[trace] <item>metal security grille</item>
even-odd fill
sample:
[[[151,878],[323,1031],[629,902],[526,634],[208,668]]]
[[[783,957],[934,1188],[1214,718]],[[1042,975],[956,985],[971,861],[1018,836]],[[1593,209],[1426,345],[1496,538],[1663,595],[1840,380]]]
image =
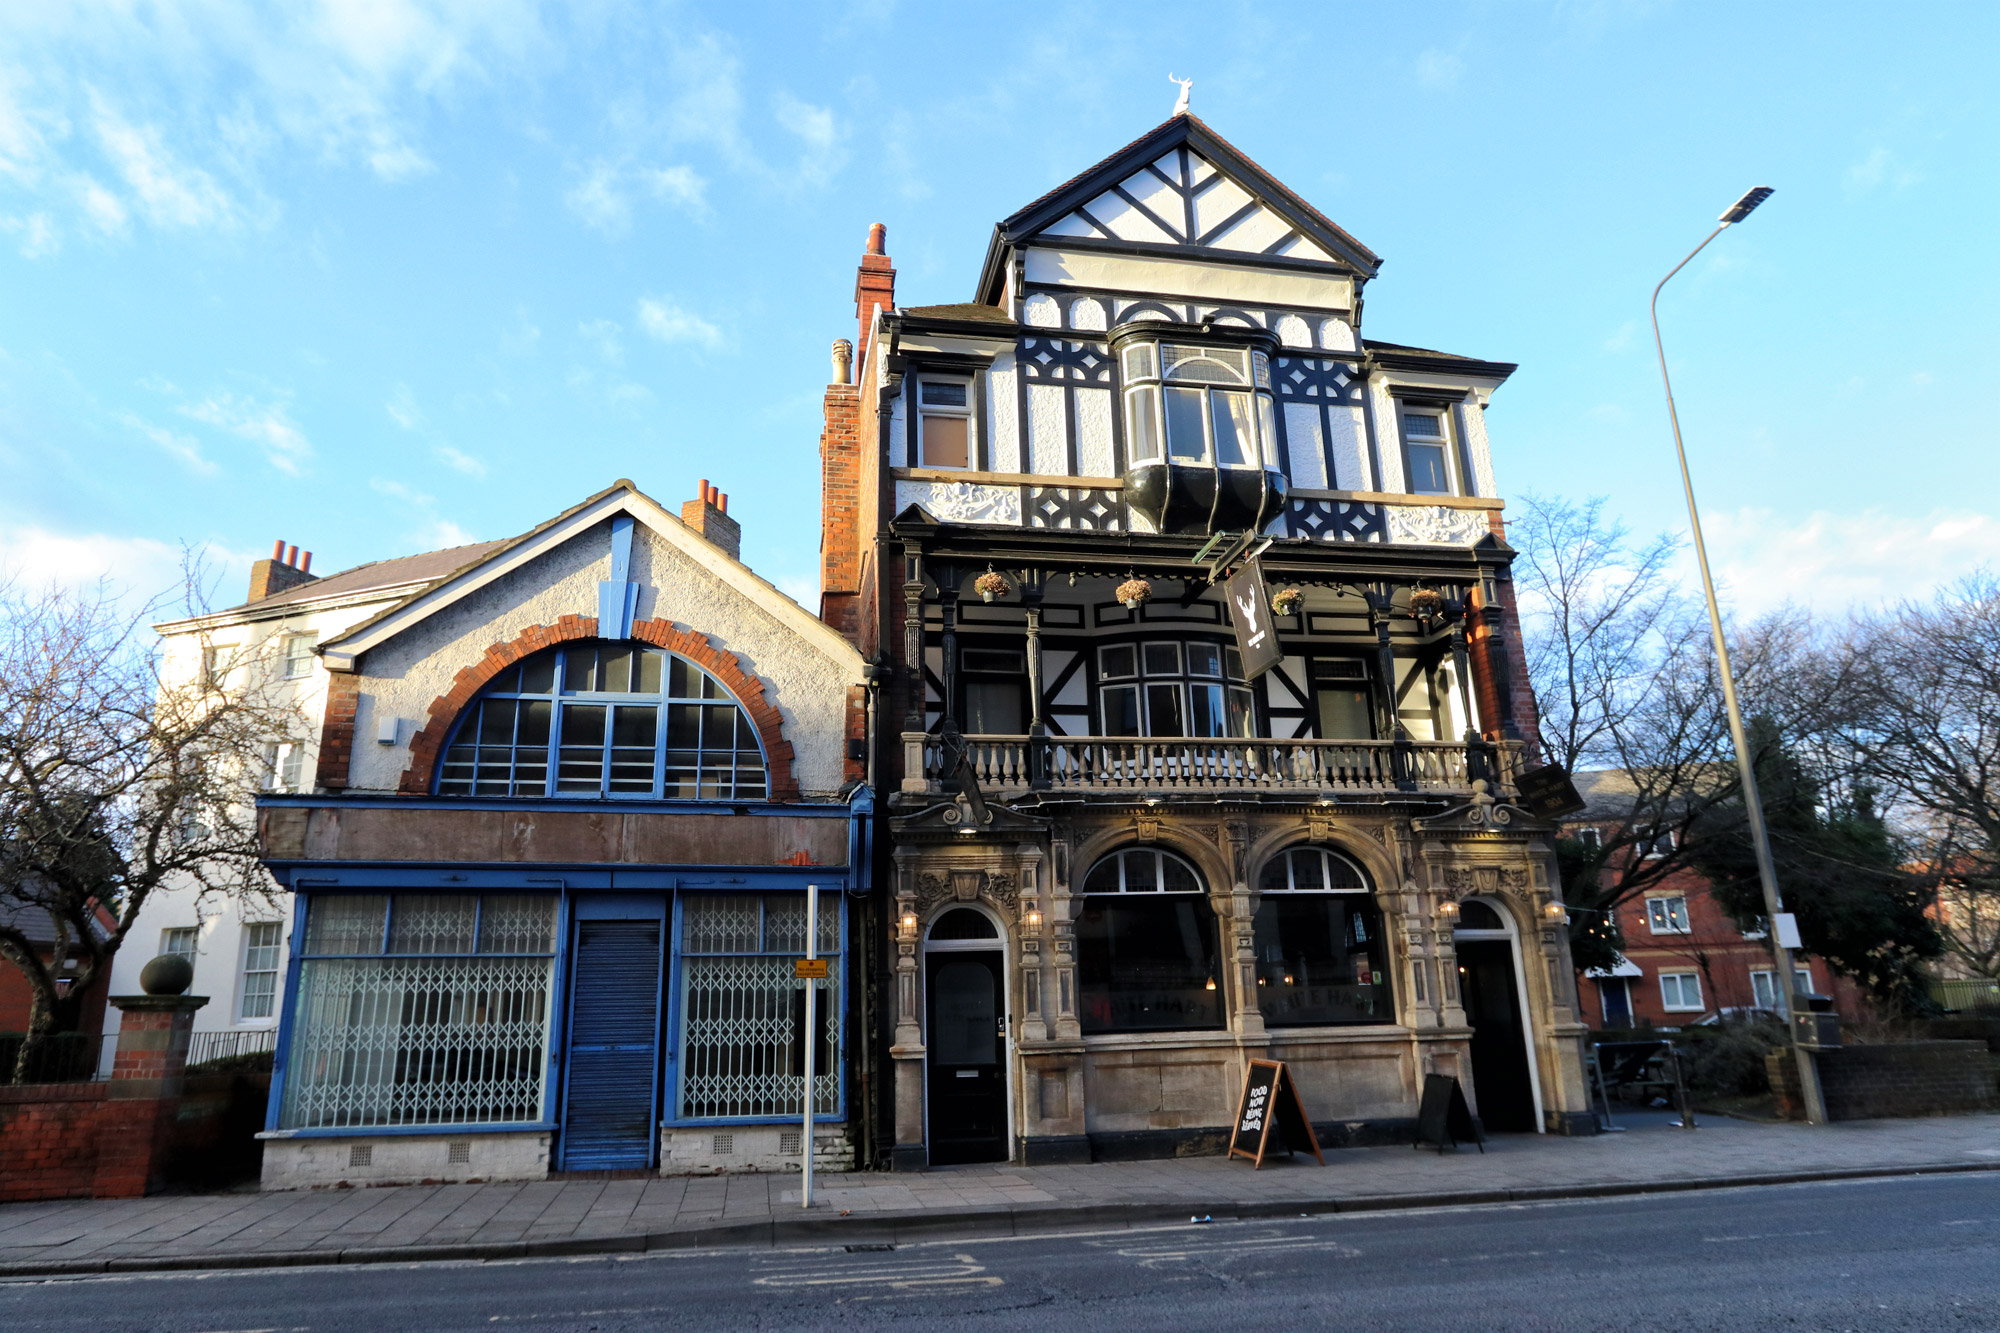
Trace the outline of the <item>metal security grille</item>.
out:
[[[281,1125],[286,1128],[335,1128],[543,1121],[556,901],[552,895],[373,895],[307,900],[308,931],[287,1058]],[[395,956],[386,950],[429,951],[440,947],[465,951],[431,956]]]
[[[682,1068],[678,1114],[681,1119],[772,1117],[802,1113],[804,990],[793,978],[792,961],[805,953],[805,903],[803,894],[692,895],[683,900],[681,987]],[[818,1046],[814,1094],[814,1114],[836,1114],[840,1111],[841,995],[839,894],[821,894],[818,954],[836,959],[818,1002]]]

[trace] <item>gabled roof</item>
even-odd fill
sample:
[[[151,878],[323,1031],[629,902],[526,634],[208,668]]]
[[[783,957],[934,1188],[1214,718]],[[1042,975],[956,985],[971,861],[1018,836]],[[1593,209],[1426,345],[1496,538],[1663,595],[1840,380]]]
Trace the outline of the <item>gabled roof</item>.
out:
[[[306,582],[233,610],[257,610],[336,597],[344,597],[384,588],[432,582],[475,562],[506,543],[496,540],[368,563]]]
[[[681,550],[685,555],[846,668],[857,682],[865,666],[858,652],[844,637],[740,562],[705,539],[628,480],[621,480],[518,537],[461,551],[482,550],[472,560],[321,646],[322,659],[330,670],[354,670],[361,656],[593,527],[624,513]]]
[[[1001,257],[1008,248],[1043,234],[1180,251],[1212,248],[1267,256],[1280,261],[1324,263],[1373,278],[1383,261],[1375,254],[1190,113],[1179,114],[1007,218],[997,225],[977,292],[983,302],[998,300]]]

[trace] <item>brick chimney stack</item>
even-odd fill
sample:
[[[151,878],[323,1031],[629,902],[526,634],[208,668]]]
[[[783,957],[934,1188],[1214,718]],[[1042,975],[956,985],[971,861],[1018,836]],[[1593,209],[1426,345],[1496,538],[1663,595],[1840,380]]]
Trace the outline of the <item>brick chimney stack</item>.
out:
[[[311,551],[301,553],[296,545],[288,546],[282,538],[275,542],[271,558],[253,562],[247,600],[254,602],[315,580],[316,576],[310,575]]]
[[[859,327],[856,365],[865,369],[868,362],[870,332],[876,308],[894,309],[895,270],[886,252],[886,226],[878,222],[870,226],[866,251],[860,262],[855,291],[856,309]]]
[[[682,505],[680,517],[685,524],[731,557],[740,560],[740,525],[727,515],[727,496],[704,479],[699,482],[701,496]]]

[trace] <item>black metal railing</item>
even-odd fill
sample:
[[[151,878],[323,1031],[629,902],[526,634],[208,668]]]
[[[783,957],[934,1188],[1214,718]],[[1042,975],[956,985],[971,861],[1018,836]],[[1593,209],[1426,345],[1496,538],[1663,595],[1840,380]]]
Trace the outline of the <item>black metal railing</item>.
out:
[[[11,1083],[42,1084],[92,1081],[103,1076],[100,1058],[107,1038],[101,1033],[56,1033],[43,1036],[29,1052],[25,1068],[17,1069],[27,1033],[0,1033],[0,1085]]]
[[[186,1065],[191,1068],[218,1060],[275,1051],[276,1030],[271,1028],[195,1032],[192,1036]]]

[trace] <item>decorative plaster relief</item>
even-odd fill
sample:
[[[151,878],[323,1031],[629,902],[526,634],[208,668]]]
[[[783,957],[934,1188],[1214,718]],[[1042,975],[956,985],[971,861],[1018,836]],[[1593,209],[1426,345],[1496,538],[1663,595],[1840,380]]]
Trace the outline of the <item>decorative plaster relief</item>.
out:
[[[935,482],[897,481],[896,486],[896,507],[899,512],[911,504],[917,504],[938,521],[950,522],[1021,525],[1022,517],[1019,488],[963,482]]]
[[[1488,534],[1489,528],[1486,512],[1479,510],[1467,510],[1435,506],[1394,506],[1385,506],[1389,541],[1394,544],[1425,544],[1472,545]]]

